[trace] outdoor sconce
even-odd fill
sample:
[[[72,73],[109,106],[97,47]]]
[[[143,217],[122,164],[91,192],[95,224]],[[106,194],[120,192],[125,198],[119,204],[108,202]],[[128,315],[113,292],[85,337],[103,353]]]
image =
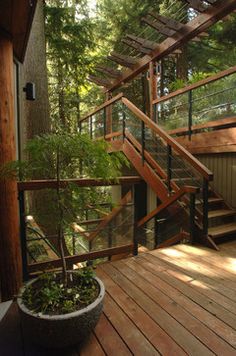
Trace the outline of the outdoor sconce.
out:
[[[27,82],[25,88],[24,86],[23,90],[26,94],[26,100],[31,100],[31,101],[35,100],[36,96],[35,98],[35,83],[29,82]]]

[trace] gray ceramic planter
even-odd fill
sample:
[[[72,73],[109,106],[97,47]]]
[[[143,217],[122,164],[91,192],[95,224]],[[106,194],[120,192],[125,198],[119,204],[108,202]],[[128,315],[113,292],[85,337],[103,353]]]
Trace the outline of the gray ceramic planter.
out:
[[[34,343],[50,348],[61,348],[80,343],[87,338],[96,325],[102,311],[105,292],[104,286],[101,280],[96,277],[95,278],[100,287],[100,292],[97,298],[93,303],[78,311],[71,313],[60,315],[48,316],[50,315],[41,315],[39,317],[37,313],[32,312],[23,304],[21,296],[17,298],[17,302],[20,312],[23,330],[25,336]],[[34,283],[35,280],[28,282],[28,285]],[[21,295],[24,291],[24,286],[21,292]]]

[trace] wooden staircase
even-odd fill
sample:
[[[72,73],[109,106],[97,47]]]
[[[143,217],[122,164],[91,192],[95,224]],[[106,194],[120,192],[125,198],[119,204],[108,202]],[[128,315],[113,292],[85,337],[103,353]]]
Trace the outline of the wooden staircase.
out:
[[[109,122],[112,122],[112,107],[119,101],[122,103],[119,116],[123,118],[120,122],[120,131],[112,132],[112,125],[109,126],[109,132],[107,132],[107,125],[103,128],[104,136],[111,144],[114,150],[122,150],[139,173],[156,194],[160,201],[160,206],[166,209],[169,204],[181,203],[179,205],[186,208],[194,221],[191,225],[192,233],[195,229],[202,242],[209,243],[217,249],[216,243],[218,243],[226,236],[236,233],[236,212],[208,185],[213,178],[213,173],[188,151],[162,129],[125,97],[120,94],[105,103],[88,116],[83,119],[86,128],[86,121],[93,123],[92,117],[106,108],[110,112]],[[185,192],[180,197],[178,194],[182,188]],[[91,125],[89,126],[92,133],[95,129]],[[192,194],[196,196],[192,200]],[[194,194],[191,188],[195,189]],[[148,215],[152,216],[153,211]],[[173,195],[174,199],[170,199]]]

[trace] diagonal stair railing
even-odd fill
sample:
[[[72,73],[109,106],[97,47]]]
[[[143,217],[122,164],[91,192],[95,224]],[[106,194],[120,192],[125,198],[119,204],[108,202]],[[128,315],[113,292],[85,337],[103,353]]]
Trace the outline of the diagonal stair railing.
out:
[[[80,121],[80,131],[83,133],[88,133],[90,137],[96,139],[102,136],[111,143],[111,150],[122,150],[134,166],[138,172],[154,191],[161,202],[164,202],[170,196],[181,189],[181,187],[192,186],[197,188],[196,195],[197,208],[195,215],[195,226],[202,238],[211,242],[208,236],[208,197],[210,193],[209,183],[213,178],[212,172],[175,140],[125,97],[121,93],[103,104]],[[189,198],[185,196],[180,199],[186,206],[190,204]]]

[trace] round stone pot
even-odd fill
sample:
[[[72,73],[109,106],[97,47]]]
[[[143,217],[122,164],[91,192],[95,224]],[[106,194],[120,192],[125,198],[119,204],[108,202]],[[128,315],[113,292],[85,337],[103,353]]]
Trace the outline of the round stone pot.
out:
[[[102,312],[104,295],[105,295],[105,288],[100,278],[94,277],[99,285],[100,289],[99,295],[95,301],[86,307],[78,311],[66,314],[49,316],[51,315],[39,315],[29,310],[23,303],[21,296],[17,298],[17,302],[20,313],[22,326],[25,337],[32,342],[48,348],[63,348],[71,345],[78,344],[85,340],[89,335],[96,325]],[[37,279],[27,282],[26,286],[34,283]],[[21,288],[21,295],[23,294],[25,287]]]

